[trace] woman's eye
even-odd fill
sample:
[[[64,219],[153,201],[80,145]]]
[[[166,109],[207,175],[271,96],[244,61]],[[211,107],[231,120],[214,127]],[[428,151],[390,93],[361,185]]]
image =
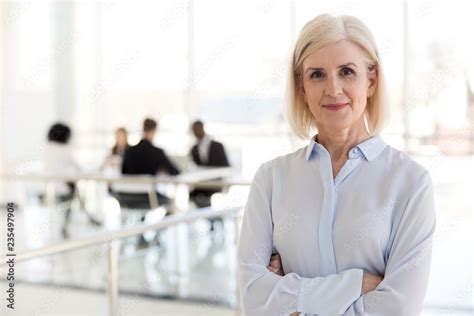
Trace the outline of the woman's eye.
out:
[[[346,76],[354,74],[354,72],[351,68],[347,68],[346,66],[346,68],[342,68],[340,73],[342,74],[340,75]]]
[[[324,77],[324,73],[321,71],[314,71],[311,75],[311,79],[320,79],[320,78]]]

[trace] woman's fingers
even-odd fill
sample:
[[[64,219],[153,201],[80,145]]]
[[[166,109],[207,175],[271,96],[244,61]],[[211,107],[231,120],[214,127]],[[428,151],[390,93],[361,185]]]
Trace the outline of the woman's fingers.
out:
[[[364,271],[363,275],[362,286],[362,293],[365,294],[370,291],[374,291],[375,289],[383,279],[383,277],[375,275],[373,275],[368,272]]]
[[[282,269],[281,268],[282,264],[281,263],[281,259],[279,255],[273,255],[270,260],[270,265],[276,268]]]
[[[277,254],[270,257],[269,269],[270,271],[282,276],[284,275],[284,271],[283,270],[280,256]],[[273,269],[270,269],[271,268]]]
[[[282,269],[276,268],[272,266],[268,266],[267,268],[269,271],[279,275],[283,276],[283,272]]]

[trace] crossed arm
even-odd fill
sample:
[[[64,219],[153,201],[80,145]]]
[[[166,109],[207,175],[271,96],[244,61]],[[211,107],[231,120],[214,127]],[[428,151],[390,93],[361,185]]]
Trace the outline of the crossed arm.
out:
[[[365,294],[371,291],[374,291],[379,284],[383,279],[383,277],[371,274],[368,272],[364,271],[363,276],[362,282],[361,289],[362,294]],[[269,271],[281,276],[285,275],[281,260],[280,254],[275,254],[270,258],[270,262],[267,268]],[[292,316],[298,316],[299,314],[297,311],[289,315]]]
[[[273,232],[270,201],[270,186],[263,170],[259,169],[251,189],[243,221],[239,246],[239,283],[242,299],[242,308],[247,315],[288,315],[296,313],[321,314],[339,314],[348,315],[372,313],[383,315],[391,314],[402,315],[420,314],[428,282],[431,257],[431,244],[435,227],[435,215],[431,181],[427,172],[421,176],[402,213],[392,229],[393,238],[389,246],[385,274],[382,279],[355,268],[324,277],[306,278],[294,273],[284,273],[282,266],[280,273],[274,273],[271,261]]]

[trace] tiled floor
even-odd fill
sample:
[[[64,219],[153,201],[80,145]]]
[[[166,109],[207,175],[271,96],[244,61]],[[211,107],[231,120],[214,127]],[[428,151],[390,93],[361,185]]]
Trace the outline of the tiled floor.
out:
[[[235,224],[232,218],[228,218],[211,233],[206,220],[167,229],[160,234],[161,246],[136,250],[136,238],[122,241],[119,264],[120,286],[124,305],[127,301],[134,306],[130,312],[142,315],[141,311],[160,311],[164,308],[168,308],[178,315],[207,315],[209,311],[220,311],[215,314],[230,315],[237,304]],[[430,283],[425,305],[425,315],[469,315],[473,314],[473,228],[473,157],[451,157],[434,160],[430,158],[418,158],[420,162],[430,167],[435,188],[438,222]],[[16,265],[17,279],[22,281],[17,289],[20,297],[27,299],[16,301],[22,312],[29,313],[40,310],[48,301],[49,293],[58,296],[57,303],[49,303],[55,306],[42,313],[61,313],[68,311],[65,301],[70,300],[78,306],[77,313],[84,313],[89,315],[106,313],[107,301],[103,290],[106,284],[107,261],[105,247],[99,246],[54,256],[36,259]],[[60,211],[53,211],[38,205],[29,205],[17,211],[17,250],[35,248],[61,240],[60,230],[63,217]],[[72,217],[71,238],[84,236],[102,229],[90,225],[83,213],[75,211]],[[28,293],[44,293],[45,300]],[[5,284],[0,282],[3,294]],[[32,283],[49,285],[39,287]],[[0,231],[4,237],[4,224]]]

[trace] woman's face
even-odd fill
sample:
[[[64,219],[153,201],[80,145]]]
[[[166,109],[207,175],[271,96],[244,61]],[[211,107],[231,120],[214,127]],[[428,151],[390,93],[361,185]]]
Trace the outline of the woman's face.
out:
[[[127,142],[127,133],[122,130],[118,130],[116,133],[116,140],[117,144],[119,147],[123,147],[126,146]]]
[[[310,54],[303,62],[303,96],[313,116],[319,131],[336,132],[357,126],[365,128],[363,115],[367,102],[367,98],[374,94],[377,82],[375,71],[368,73],[367,69],[366,58],[362,49],[355,44],[347,40],[342,40],[323,47]]]

